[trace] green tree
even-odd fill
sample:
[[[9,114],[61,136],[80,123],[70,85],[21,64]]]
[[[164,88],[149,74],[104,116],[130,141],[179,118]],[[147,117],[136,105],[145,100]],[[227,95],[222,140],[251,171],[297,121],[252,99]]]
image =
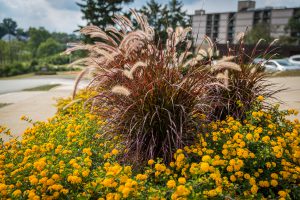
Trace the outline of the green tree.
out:
[[[270,34],[270,26],[268,24],[264,23],[259,23],[255,25],[250,31],[246,33],[245,38],[245,43],[248,44],[256,44],[260,39],[264,39],[267,43],[269,43],[274,40],[273,39]]]
[[[160,19],[162,18],[161,13],[161,11],[162,5],[155,1],[155,0],[151,0],[145,4],[140,10],[141,14],[142,13],[148,18],[148,22],[154,27],[155,27],[155,30],[161,30],[161,24],[162,26]]]
[[[24,30],[24,29],[21,28],[17,28],[16,31],[16,36],[19,40],[23,40],[24,39],[22,38],[27,36],[27,34]]]
[[[58,42],[62,44],[67,44],[69,42],[73,42],[78,41],[79,37],[74,34],[70,34],[58,32],[53,32],[52,34],[51,32],[51,37],[57,41]]]
[[[24,42],[16,40],[13,40],[9,42],[7,42],[0,40],[0,65],[3,64],[7,64],[16,62],[21,61],[25,61],[30,59],[31,57],[31,56],[30,52],[26,51],[26,45]]]
[[[0,23],[0,39],[7,33],[6,29],[2,26],[1,25]]]
[[[6,34],[10,34],[15,35],[16,34],[17,24],[15,21],[10,18],[4,18],[2,22],[1,24],[0,22],[0,37],[4,37],[2,36]]]
[[[288,23],[285,28],[285,29],[288,33],[289,30],[291,35],[288,37],[282,37],[281,40],[285,39],[286,43],[292,44],[296,44],[300,45],[300,10],[297,10],[293,16],[289,19]]]
[[[42,42],[39,46],[37,50],[37,56],[40,57],[45,57],[53,55],[61,52],[65,49],[64,45],[61,44],[54,39],[53,38],[49,38],[44,42]]]
[[[187,27],[185,26],[190,26],[190,19],[186,12],[187,11],[183,11],[183,3],[179,0],[170,0],[169,5],[169,26],[170,26],[174,29],[178,26]]]
[[[165,40],[166,38],[166,34],[165,30],[167,29],[168,25],[168,10],[167,5],[163,5],[154,0],[151,0],[145,4],[139,11],[139,12],[144,14],[148,19],[149,24],[153,27],[154,27],[156,36],[155,35],[157,41],[159,39],[161,40]]]
[[[108,25],[112,25],[113,23],[112,18],[114,14],[117,14],[121,12],[123,7],[122,8],[122,4],[126,4],[131,2],[134,0],[85,0],[81,0],[81,2],[76,4],[80,7],[80,9],[83,14],[83,19],[87,21],[88,24],[92,24],[96,26],[98,26],[103,29]]]
[[[2,25],[5,29],[6,27],[7,33],[12,34],[14,35],[16,31],[17,25],[17,23],[13,20],[10,18],[4,18],[2,24]]]
[[[51,35],[45,28],[41,27],[37,29],[38,28],[34,28],[30,27],[28,31],[29,37],[28,45],[30,49],[31,50],[34,57],[36,56],[37,50],[41,43],[46,41],[47,39],[51,37]]]
[[[168,27],[172,27],[174,29],[178,26],[186,27],[190,25],[189,17],[188,16],[184,10],[183,12],[183,5],[181,1],[177,0],[172,0],[166,5],[159,4],[158,2],[154,0],[150,0],[150,1],[146,3],[146,5],[142,7],[139,11],[145,15],[148,19],[150,25],[153,26],[156,31],[156,40],[160,40],[163,43],[165,43],[167,36],[166,30]]]
[[[9,46],[8,48],[7,42],[6,42],[2,40],[0,40],[0,66],[3,64],[5,64],[7,58],[5,57],[7,56],[9,51]]]

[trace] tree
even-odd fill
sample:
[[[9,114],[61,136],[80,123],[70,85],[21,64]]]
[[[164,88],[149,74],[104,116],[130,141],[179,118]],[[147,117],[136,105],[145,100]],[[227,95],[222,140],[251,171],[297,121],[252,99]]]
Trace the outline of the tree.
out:
[[[2,24],[2,26],[6,28],[7,32],[8,33],[14,35],[15,35],[16,30],[17,26],[17,23],[13,20],[10,18],[4,18]]]
[[[21,41],[15,40],[8,42],[0,40],[0,66],[4,64],[10,64],[15,62],[28,60],[32,57],[31,56],[29,52],[25,50],[25,43]]]
[[[290,31],[291,35],[290,37],[286,38],[288,41],[288,43],[297,44],[299,45],[300,43],[300,10],[297,10],[294,15],[289,19],[288,23],[285,28],[286,31]]]
[[[28,44],[31,50],[34,57],[35,57],[37,52],[37,48],[39,47],[41,43],[45,41],[49,38],[51,37],[51,35],[45,28],[41,27],[37,29],[38,28],[34,28],[30,27],[28,31],[29,37],[30,38]]]
[[[7,33],[6,29],[2,26],[1,25],[0,23],[0,39]]]
[[[19,28],[17,29],[16,30],[16,37],[20,40],[24,40],[24,37],[27,37],[27,33],[23,30],[25,29]]]
[[[250,44],[256,44],[260,39],[264,39],[267,43],[269,43],[273,41],[273,39],[270,34],[270,26],[268,24],[264,23],[258,23],[260,24],[256,24],[247,34],[246,32],[245,39],[245,43]]]
[[[159,40],[158,39],[163,43],[165,43],[167,36],[166,30],[168,27],[172,27],[174,29],[178,26],[186,27],[190,25],[189,18],[185,11],[182,10],[183,5],[181,1],[177,0],[172,0],[166,5],[162,5],[158,3],[154,0],[150,0],[146,5],[142,7],[139,11],[145,15],[148,19],[150,25],[153,26],[156,31],[156,40]]]
[[[17,23],[13,20],[10,18],[4,18],[2,22],[1,24],[0,22],[0,37],[4,36],[6,34],[10,34],[15,35],[16,33]]]
[[[70,34],[58,32],[53,32],[52,34],[51,32],[51,37],[57,41],[58,42],[62,44],[67,44],[69,42],[73,42],[78,41],[79,37],[74,34]]]
[[[153,27],[154,27],[156,36],[155,35],[156,40],[160,39],[161,40],[165,40],[166,38],[166,34],[165,30],[167,29],[168,25],[168,9],[166,5],[163,6],[154,0],[151,0],[145,4],[139,11],[140,12],[144,14],[148,19],[149,24]]]
[[[134,0],[80,0],[83,2],[77,4],[80,8],[80,9],[83,14],[83,18],[85,21],[86,19],[88,24],[92,24],[96,26],[98,26],[103,29],[105,29],[107,25],[113,25],[113,23],[112,18],[114,14],[119,14],[122,10],[122,4],[124,3],[126,4],[131,2]]]
[[[44,42],[42,42],[39,46],[37,50],[37,56],[40,57],[45,57],[53,55],[61,52],[65,49],[64,45],[61,44],[54,39],[53,38],[49,38]]]
[[[141,8],[140,11],[140,12],[144,14],[148,19],[149,24],[151,24],[154,28],[155,26],[155,30],[160,30],[161,28],[161,24],[160,20],[162,16],[161,15],[161,9],[162,5],[158,3],[154,0],[150,0],[150,1],[146,3],[146,5]]]
[[[8,61],[7,56],[9,53],[9,48],[7,42],[6,42],[2,40],[0,40],[0,67],[3,63],[4,65],[7,59]]]
[[[183,4],[181,1],[177,0],[171,0],[169,3],[169,26],[170,26],[174,29],[178,26],[187,27],[185,26],[190,26],[190,20],[186,12],[186,11],[181,10],[183,9]]]

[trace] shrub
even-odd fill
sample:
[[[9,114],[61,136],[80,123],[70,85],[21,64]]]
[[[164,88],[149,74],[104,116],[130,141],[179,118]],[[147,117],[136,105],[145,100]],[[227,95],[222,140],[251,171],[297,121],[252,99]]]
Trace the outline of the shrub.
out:
[[[221,180],[229,181],[234,190],[230,189],[229,196],[231,197],[238,196],[251,199],[275,198],[279,196],[284,198],[299,199],[299,166],[300,162],[299,135],[299,121],[292,122],[284,118],[290,114],[297,114],[298,112],[293,110],[283,111],[278,110],[279,105],[267,110],[263,110],[263,97],[259,96],[255,101],[253,110],[245,114],[245,120],[240,121],[228,116],[226,120],[213,122],[207,127],[209,132],[205,135],[199,133],[199,144],[185,149],[190,155],[191,160],[201,162],[192,170],[199,173],[199,164],[206,162],[216,170],[209,169],[208,177],[216,181],[216,188],[213,194],[217,194],[217,190]],[[284,196],[288,190],[291,196]],[[213,191],[207,191],[207,195]],[[222,196],[224,192],[218,193]]]
[[[45,61],[50,64],[57,65],[61,65],[68,64],[70,60],[69,56],[57,54],[58,55],[54,55],[46,58]]]
[[[92,170],[104,165],[103,157],[109,158],[104,155],[119,146],[114,143],[112,146],[111,140],[106,141],[102,139],[100,125],[106,123],[82,108],[84,102],[80,101],[76,103],[70,104],[70,100],[61,100],[59,103],[59,110],[57,115],[45,122],[33,122],[23,115],[22,119],[34,124],[33,128],[28,128],[24,133],[20,142],[16,137],[5,143],[0,139],[0,199],[14,198],[21,197],[28,199],[50,198],[60,198],[64,199],[68,197],[75,198],[84,197],[84,190],[79,183],[88,183],[92,176],[90,174]],[[6,134],[10,135],[10,131],[0,127],[1,134]],[[79,94],[80,98],[86,99],[86,94]]]
[[[39,64],[38,60],[33,59],[30,64],[30,65],[32,68],[38,65]]]
[[[15,63],[7,64],[0,66],[0,75],[1,77],[12,76],[26,73],[30,72],[30,68],[28,64],[26,63],[20,63],[19,62]]]
[[[194,145],[187,146],[182,149],[177,149],[171,162],[164,164],[159,158],[148,161],[148,165],[136,170],[131,166],[118,162],[118,158],[124,149],[118,137],[107,134],[103,131],[107,120],[90,113],[88,109],[84,109],[83,104],[89,97],[98,94],[94,93],[79,93],[74,101],[69,100],[60,100],[58,113],[46,122],[32,122],[26,117],[21,118],[33,123],[33,127],[26,130],[21,140],[14,139],[5,143],[0,142],[0,199],[10,199],[106,199],[202,199],[206,198],[215,199],[299,199],[300,154],[299,137],[300,125],[298,119],[293,122],[285,119],[286,115],[296,113],[292,110],[286,111],[278,111],[278,106],[268,110],[261,110],[261,96],[254,110],[248,113],[244,122],[230,117],[223,121],[218,121],[199,127],[199,130],[206,130],[206,135],[199,131]],[[0,127],[1,134],[9,134],[9,130]],[[86,103],[87,108],[91,107],[90,103]]]
[[[40,44],[37,50],[37,56],[40,57],[45,57],[53,55],[58,53],[64,50],[65,49],[64,45],[61,44],[54,39],[52,38],[48,38],[46,41]]]

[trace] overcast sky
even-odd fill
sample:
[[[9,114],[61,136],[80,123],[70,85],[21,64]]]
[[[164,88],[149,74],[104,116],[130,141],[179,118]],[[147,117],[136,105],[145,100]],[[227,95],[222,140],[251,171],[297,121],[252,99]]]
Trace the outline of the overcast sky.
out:
[[[85,23],[81,18],[82,16],[78,6],[77,7],[76,2],[80,2],[82,0],[0,0],[0,20],[9,17],[14,19],[18,24],[18,26],[26,29],[31,26],[36,27],[42,26],[51,31],[66,32],[70,33],[77,29],[79,25],[84,25]],[[204,8],[208,12],[231,11],[235,11],[237,7],[237,0],[183,0],[184,8],[190,14],[194,13],[195,10]],[[275,6],[300,7],[300,0],[257,0],[256,7]],[[134,0],[136,1],[128,6],[132,8],[140,8],[148,0]],[[161,3],[165,3],[169,0],[156,0]]]

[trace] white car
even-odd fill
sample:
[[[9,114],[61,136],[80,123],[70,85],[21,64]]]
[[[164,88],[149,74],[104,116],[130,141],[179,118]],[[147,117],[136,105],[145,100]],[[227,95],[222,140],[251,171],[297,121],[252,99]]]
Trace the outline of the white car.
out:
[[[293,55],[295,56],[291,56],[289,59],[289,62],[293,64],[298,65],[300,66],[300,55]]]
[[[271,59],[273,60],[268,60],[262,63],[262,67],[263,65],[267,71],[279,71],[296,70],[300,70],[300,66],[295,65],[291,63],[286,59]]]
[[[267,60],[263,58],[256,58],[253,60],[253,64],[260,64],[264,62],[265,61]]]

